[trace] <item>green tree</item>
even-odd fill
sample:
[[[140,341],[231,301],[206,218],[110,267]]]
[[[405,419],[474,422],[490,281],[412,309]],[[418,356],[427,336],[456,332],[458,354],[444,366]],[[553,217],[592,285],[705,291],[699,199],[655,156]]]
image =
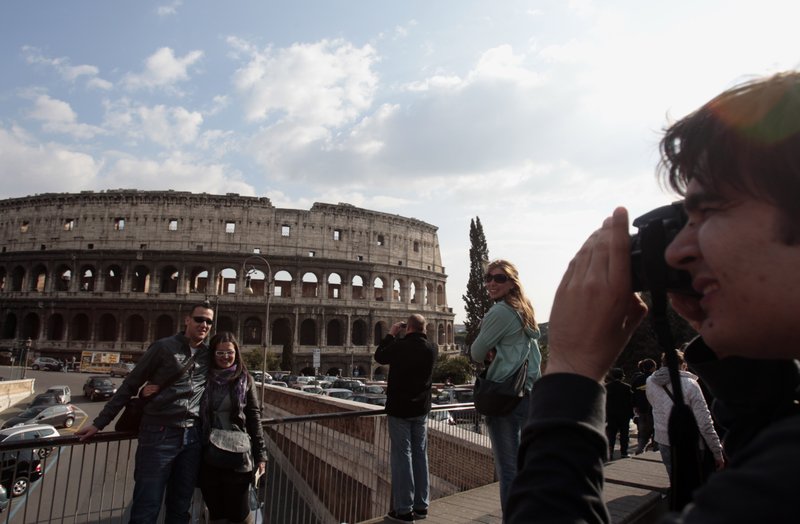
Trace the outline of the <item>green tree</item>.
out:
[[[470,223],[470,270],[466,293],[463,297],[467,316],[465,323],[466,334],[465,343],[468,347],[476,339],[480,328],[480,321],[491,306],[492,302],[483,281],[485,267],[488,262],[488,247],[480,219],[476,216]]]
[[[454,384],[460,384],[472,382],[473,370],[472,363],[468,357],[461,355],[449,357],[443,353],[438,358],[434,366],[433,377],[433,382],[445,382],[447,378],[450,378]]]
[[[262,369],[263,350],[256,348],[254,348],[249,351],[243,352],[242,357],[248,370],[253,371]],[[276,370],[279,368],[280,360],[280,356],[275,354],[267,354],[267,370]]]

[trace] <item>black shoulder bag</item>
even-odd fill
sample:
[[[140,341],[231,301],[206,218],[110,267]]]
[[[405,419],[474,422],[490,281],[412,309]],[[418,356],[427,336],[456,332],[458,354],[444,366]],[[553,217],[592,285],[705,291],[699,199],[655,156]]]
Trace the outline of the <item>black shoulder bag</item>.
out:
[[[134,432],[138,431],[143,415],[145,406],[151,399],[151,397],[144,397],[140,395],[141,391],[137,395],[130,398],[126,404],[123,411],[115,424],[115,431],[126,432]],[[196,355],[202,350],[198,349],[187,361],[181,369],[160,386],[160,391],[169,387],[182,376],[184,375],[194,362]]]

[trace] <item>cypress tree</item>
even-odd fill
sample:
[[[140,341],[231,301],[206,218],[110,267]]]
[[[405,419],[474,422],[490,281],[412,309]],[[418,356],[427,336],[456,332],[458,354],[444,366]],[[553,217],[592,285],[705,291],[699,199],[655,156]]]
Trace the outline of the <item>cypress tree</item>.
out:
[[[470,271],[466,293],[462,298],[465,302],[467,317],[465,322],[466,334],[465,343],[468,347],[477,337],[481,320],[492,304],[491,300],[483,282],[485,267],[488,262],[488,248],[480,218],[476,217],[470,224],[470,239],[471,245],[469,253],[470,259]]]

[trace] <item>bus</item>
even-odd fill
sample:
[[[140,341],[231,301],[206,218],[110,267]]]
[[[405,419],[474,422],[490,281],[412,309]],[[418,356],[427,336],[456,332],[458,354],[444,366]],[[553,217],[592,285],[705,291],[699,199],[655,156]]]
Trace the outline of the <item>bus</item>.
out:
[[[80,372],[106,373],[110,373],[111,366],[120,362],[120,352],[94,351],[82,351],[81,355],[80,368]]]

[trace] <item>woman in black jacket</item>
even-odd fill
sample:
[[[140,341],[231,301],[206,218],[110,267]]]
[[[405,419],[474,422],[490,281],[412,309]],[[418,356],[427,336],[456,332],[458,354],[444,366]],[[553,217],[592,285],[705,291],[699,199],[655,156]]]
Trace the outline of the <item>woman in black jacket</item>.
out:
[[[209,345],[212,353],[212,360],[207,384],[201,406],[204,432],[206,436],[206,449],[200,475],[200,486],[213,523],[248,523],[253,521],[249,504],[249,491],[256,467],[262,474],[265,470],[267,460],[257,398],[253,383],[243,361],[235,336],[229,332],[219,332],[212,338]],[[250,451],[245,453],[243,464],[234,468],[224,468],[214,465],[209,437],[214,428],[245,433],[249,435]]]

